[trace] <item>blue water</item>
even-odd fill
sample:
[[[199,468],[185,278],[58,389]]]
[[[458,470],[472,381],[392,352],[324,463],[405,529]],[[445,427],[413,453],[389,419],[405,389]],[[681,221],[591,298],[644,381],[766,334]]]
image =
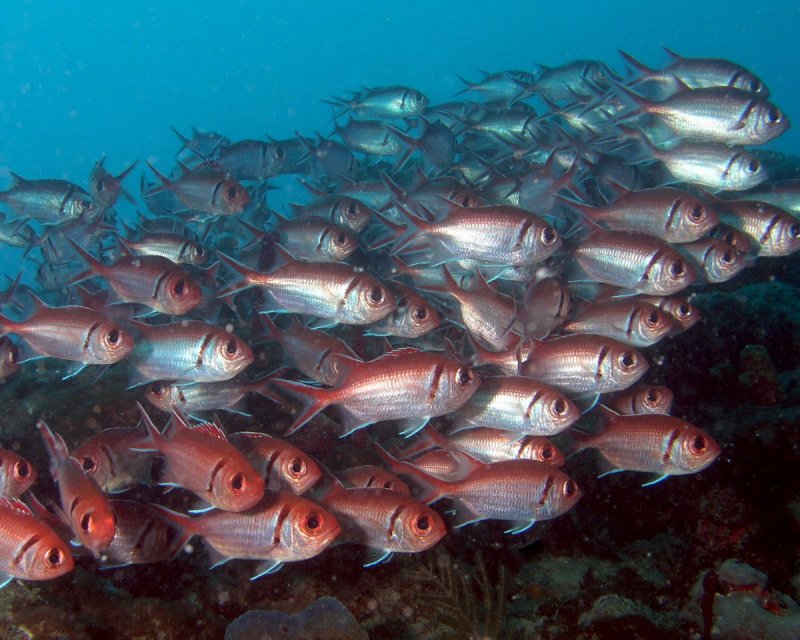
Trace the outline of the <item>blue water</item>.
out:
[[[800,4],[792,2],[703,2],[637,3],[615,0],[604,2],[375,2],[327,3],[207,2],[99,2],[55,3],[32,0],[6,4],[0,17],[0,187],[8,168],[30,178],[64,177],[84,185],[94,162],[106,153],[110,170],[119,171],[136,158],[168,166],[179,145],[169,126],[188,132],[190,125],[220,131],[232,139],[263,136],[288,137],[295,131],[330,133],[331,112],[320,100],[364,85],[405,84],[420,88],[434,101],[447,99],[462,86],[455,74],[477,79],[479,70],[531,69],[534,62],[557,65],[576,58],[601,59],[621,71],[620,47],[654,67],[667,62],[661,44],[688,56],[718,56],[732,59],[754,70],[771,89],[773,100],[797,122],[800,117],[800,90],[795,69],[800,56]],[[769,148],[792,152],[800,148],[800,123]]]

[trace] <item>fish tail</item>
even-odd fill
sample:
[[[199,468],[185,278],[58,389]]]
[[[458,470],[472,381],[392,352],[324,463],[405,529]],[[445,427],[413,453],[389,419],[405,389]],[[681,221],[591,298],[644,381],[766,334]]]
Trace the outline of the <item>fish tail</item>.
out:
[[[333,390],[313,387],[289,380],[278,378],[271,381],[272,386],[301,402],[301,407],[294,420],[285,435],[292,434],[303,426],[320,411],[333,403]]]
[[[244,281],[238,284],[234,284],[226,288],[219,292],[218,297],[222,298],[233,293],[237,293],[246,289],[255,284],[260,273],[253,270],[223,253],[218,251],[217,255],[221,261],[233,271],[243,277]]]
[[[179,532],[179,541],[175,541],[174,546],[176,553],[183,549],[185,546],[194,536],[199,534],[199,529],[200,519],[191,517],[182,513],[172,510],[162,505],[151,503],[150,506],[154,507],[165,520],[174,526]]]
[[[70,279],[68,286],[72,285],[87,279],[96,275],[102,275],[105,269],[105,265],[96,259],[81,247],[71,238],[67,237],[69,243],[80,258],[88,265],[87,269]]]
[[[53,432],[44,421],[40,419],[36,422],[36,427],[39,431],[41,435],[50,458],[51,464],[51,472],[55,475],[54,471],[62,462],[68,458],[69,454],[67,447],[63,439],[60,435]]]
[[[143,406],[137,401],[137,406],[148,434],[146,440],[142,443],[142,447],[131,448],[137,451],[160,451],[160,445],[164,439],[164,438],[147,413]]]
[[[447,483],[425,473],[413,464],[398,460],[392,456],[384,449],[375,442],[374,446],[377,453],[386,466],[396,474],[410,477],[421,491],[420,495],[415,495],[415,499],[426,504],[433,503],[445,495]]]

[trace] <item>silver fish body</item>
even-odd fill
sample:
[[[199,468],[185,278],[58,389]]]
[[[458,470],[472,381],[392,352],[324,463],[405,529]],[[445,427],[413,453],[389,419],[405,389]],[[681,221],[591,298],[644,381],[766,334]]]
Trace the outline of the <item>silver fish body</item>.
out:
[[[563,326],[563,330],[569,333],[587,333],[606,336],[638,348],[651,346],[666,336],[673,329],[673,322],[669,314],[648,303],[642,302],[635,298],[626,298],[597,304],[592,304]]]

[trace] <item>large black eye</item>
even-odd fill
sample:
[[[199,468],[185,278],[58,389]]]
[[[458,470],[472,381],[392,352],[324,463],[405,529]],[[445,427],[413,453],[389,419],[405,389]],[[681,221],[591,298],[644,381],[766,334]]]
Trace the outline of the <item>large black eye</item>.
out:
[[[705,217],[705,209],[700,205],[696,205],[691,209],[690,214],[690,219],[694,222],[698,222],[702,221]]]
[[[304,473],[306,469],[305,463],[302,459],[298,458],[294,458],[289,466],[289,470],[292,475],[297,477]]]
[[[646,401],[650,404],[656,405],[659,400],[660,396],[658,391],[654,389],[649,389],[645,397]]]
[[[205,256],[205,248],[199,245],[196,245],[193,250],[194,255],[197,257],[201,257]]]
[[[89,532],[91,525],[91,515],[87,513],[82,518],[80,522],[80,528],[85,532]]]
[[[685,318],[689,316],[691,311],[690,305],[686,302],[683,302],[677,306],[676,310],[678,317]]]
[[[238,190],[235,186],[231,186],[230,188],[229,186],[227,193],[228,199],[232,200],[236,199],[236,198],[238,194]]]
[[[800,226],[796,223],[794,223],[789,226],[788,230],[788,234],[790,238],[794,239],[800,236]]]
[[[246,481],[244,475],[241,473],[237,473],[231,478],[230,485],[232,490],[236,493],[242,493],[246,485]]]
[[[81,460],[82,467],[87,474],[92,474],[96,471],[97,467],[97,460],[90,456],[86,456]]]
[[[305,526],[309,531],[313,531],[319,528],[321,524],[320,519],[317,514],[312,512],[307,517],[305,522]]]
[[[151,386],[151,390],[154,395],[159,396],[165,396],[167,389],[166,385],[165,385],[160,382],[154,382]]]
[[[28,477],[30,473],[30,467],[26,462],[20,461],[15,465],[14,471],[17,478],[23,479]]]
[[[45,559],[48,564],[53,567],[60,566],[63,560],[63,555],[60,549],[56,548],[52,548],[47,551],[45,555]]]
[[[426,307],[419,307],[415,309],[413,316],[416,320],[421,321],[425,320],[428,314]]]
[[[620,366],[624,369],[629,369],[635,367],[637,363],[638,359],[635,353],[631,351],[626,351],[621,355],[619,360]]]
[[[723,265],[728,266],[735,262],[735,255],[730,251],[724,251],[721,257],[721,261]]]
[[[705,437],[699,435],[693,437],[689,443],[691,452],[695,454],[700,454],[706,451],[707,446],[707,442]]]
[[[563,399],[559,398],[553,402],[552,409],[554,414],[560,416],[564,415],[567,411],[567,402]]]
[[[761,164],[759,160],[754,158],[748,162],[747,167],[746,165],[746,170],[750,175],[754,175],[759,172],[760,168],[761,168]]]
[[[238,352],[238,346],[235,340],[229,340],[226,344],[225,349],[228,354],[232,356]]]
[[[554,457],[554,453],[552,447],[546,446],[541,449],[540,455],[541,460],[549,460]]]
[[[472,372],[469,368],[463,367],[456,372],[456,381],[458,385],[463,386],[469,385],[473,381],[474,377]]]
[[[564,485],[563,490],[564,496],[568,498],[574,496],[577,492],[577,486],[572,480],[568,480]]]
[[[342,246],[346,245],[347,241],[347,235],[343,232],[339,232],[334,235],[334,241],[338,246]]]
[[[756,79],[752,79],[749,84],[749,88],[752,93],[760,93],[762,89],[761,83],[757,80]]]
[[[423,515],[417,518],[416,524],[416,528],[421,531],[427,531],[430,526],[430,521],[428,515]]]
[[[777,109],[773,107],[767,110],[766,115],[766,120],[768,124],[775,124],[781,120],[781,112]]]
[[[423,97],[421,93],[417,92],[414,93],[414,98],[416,102],[420,103],[423,101]]]
[[[277,147],[275,151],[275,154],[277,158],[284,158],[286,154],[283,148],[281,147]]]
[[[685,271],[685,267],[682,261],[677,260],[672,262],[669,267],[669,274],[675,277],[679,277],[683,275]]]
[[[104,191],[105,187],[105,181],[101,179],[97,181],[95,186],[97,191],[100,192]]]
[[[548,226],[542,230],[541,238],[543,245],[550,245],[556,242],[558,236],[555,230],[552,227]]]
[[[660,313],[655,308],[648,313],[647,318],[647,323],[652,326],[657,325],[660,319]]]
[[[355,218],[357,214],[357,208],[355,203],[351,202],[347,207],[345,212],[347,217],[351,219]]]
[[[120,339],[120,331],[117,329],[112,329],[107,333],[106,339],[109,344],[114,345],[118,343]]]
[[[186,284],[185,280],[181,279],[175,283],[173,290],[176,296],[181,296],[185,293],[186,289]]]
[[[385,295],[383,288],[379,287],[373,287],[369,293],[369,297],[371,301],[375,303],[380,303],[384,301]]]

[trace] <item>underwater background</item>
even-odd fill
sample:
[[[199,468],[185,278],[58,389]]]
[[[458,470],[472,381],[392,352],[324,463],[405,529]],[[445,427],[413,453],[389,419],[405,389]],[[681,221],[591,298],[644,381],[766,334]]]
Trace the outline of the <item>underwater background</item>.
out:
[[[339,598],[370,638],[680,638],[800,638],[800,562],[800,433],[800,261],[796,255],[758,262],[735,280],[700,293],[701,325],[648,351],[661,365],[659,381],[674,390],[677,413],[712,434],[724,449],[720,458],[708,471],[642,488],[639,475],[618,474],[599,482],[588,456],[576,464],[586,494],[573,511],[520,536],[504,535],[504,525],[482,524],[457,531],[419,558],[399,555],[387,564],[363,569],[347,545],[250,583],[246,562],[211,570],[196,559],[184,555],[173,562],[101,572],[87,565],[53,584],[14,582],[0,592],[0,638],[222,638],[229,623],[250,609],[296,613],[324,595]],[[84,185],[94,164],[105,155],[114,173],[139,159],[130,191],[136,193],[145,161],[165,168],[181,145],[169,127],[218,131],[232,139],[331,134],[332,108],[321,100],[366,87],[400,84],[420,89],[435,103],[449,100],[482,70],[533,69],[536,62],[553,67],[576,59],[600,60],[621,73],[626,70],[618,48],[657,69],[668,63],[662,45],[688,57],[723,57],[749,68],[770,87],[771,98],[795,125],[764,149],[789,155],[785,177],[800,176],[800,87],[798,80],[800,5],[792,2],[475,2],[208,2],[106,2],[52,3],[32,1],[7,3],[0,18],[0,189],[9,188],[11,171],[27,178],[58,178]],[[42,414],[56,430],[70,428],[74,445],[82,426],[134,426],[136,394],[87,397],[80,387],[34,366],[0,388],[0,438],[22,440],[35,449],[40,477],[46,476],[46,458],[32,424]],[[0,246],[0,274],[17,275],[21,250]],[[328,638],[316,628],[297,637]],[[714,616],[728,616],[722,633]]]

